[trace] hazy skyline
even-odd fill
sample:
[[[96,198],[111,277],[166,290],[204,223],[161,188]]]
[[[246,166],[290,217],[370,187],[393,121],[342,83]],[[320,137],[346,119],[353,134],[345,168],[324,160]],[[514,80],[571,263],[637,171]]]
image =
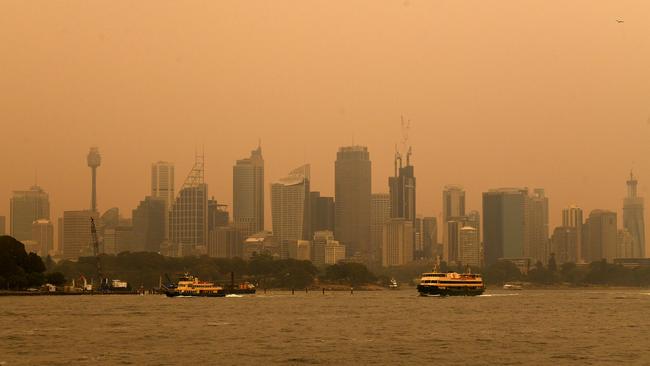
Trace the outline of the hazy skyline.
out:
[[[481,192],[504,186],[544,187],[549,198],[551,228],[561,224],[561,209],[575,202],[587,212],[596,208],[617,210],[622,228],[622,207],[630,168],[639,178],[639,194],[647,198],[650,185],[650,42],[649,3],[640,1],[551,3],[543,1],[520,2],[393,1],[324,2],[176,3],[151,2],[98,4],[78,1],[39,3],[4,1],[0,13],[0,42],[5,51],[0,61],[0,131],[5,139],[0,146],[0,215],[8,216],[11,191],[28,189],[36,180],[50,194],[53,222],[65,210],[90,208],[90,171],[85,160],[90,146],[98,146],[103,159],[98,171],[98,207],[103,211],[115,205],[127,217],[150,190],[150,165],[160,160],[175,162],[177,190],[193,164],[194,151],[204,145],[208,194],[223,203],[232,204],[232,167],[237,159],[246,158],[261,138],[265,165],[266,226],[270,228],[270,184],[296,165],[312,164],[312,189],[330,197],[334,195],[334,163],[338,147],[353,143],[368,146],[372,163],[372,192],[388,192],[388,177],[392,174],[394,146],[400,140],[400,114],[413,121],[410,138],[418,187],[418,214],[439,216],[443,186],[455,182],[466,187],[467,211],[481,209]]]

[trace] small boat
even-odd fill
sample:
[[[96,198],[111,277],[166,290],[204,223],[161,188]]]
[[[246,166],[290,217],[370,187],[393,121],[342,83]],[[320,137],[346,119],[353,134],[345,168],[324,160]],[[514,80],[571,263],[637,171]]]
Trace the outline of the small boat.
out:
[[[390,289],[398,289],[399,286],[397,281],[393,278],[391,278],[389,282],[388,287]]]
[[[224,286],[224,290],[226,294],[238,294],[236,295],[245,294],[255,294],[257,288],[252,283],[248,282],[244,282],[236,285],[234,281],[234,272],[231,272],[231,284]]]
[[[421,296],[475,296],[480,295],[485,291],[485,287],[482,278],[480,274],[474,274],[469,272],[460,274],[455,272],[445,273],[438,272],[434,268],[434,272],[428,273],[423,273],[419,282],[417,289]]]
[[[523,284],[519,283],[507,283],[503,285],[503,289],[506,290],[522,290],[523,288]]]
[[[214,283],[210,282],[200,281],[197,277],[186,274],[181,276],[176,284],[165,286],[165,293],[167,297],[223,297],[227,294],[222,287],[214,285]]]

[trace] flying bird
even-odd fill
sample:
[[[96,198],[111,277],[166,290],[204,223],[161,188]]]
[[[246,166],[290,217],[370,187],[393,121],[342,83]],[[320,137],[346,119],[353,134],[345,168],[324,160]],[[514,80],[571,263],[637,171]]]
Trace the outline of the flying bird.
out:
[[[619,23],[624,23],[624,20],[620,19],[617,19],[616,22]]]

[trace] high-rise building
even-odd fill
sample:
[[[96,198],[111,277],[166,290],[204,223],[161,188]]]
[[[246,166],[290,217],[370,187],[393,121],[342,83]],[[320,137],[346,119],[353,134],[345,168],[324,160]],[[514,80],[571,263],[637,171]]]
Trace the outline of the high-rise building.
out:
[[[616,258],[634,258],[633,253],[635,241],[630,232],[626,229],[619,229],[617,235],[617,243]]]
[[[334,240],[334,236],[332,231],[326,230],[321,231],[316,231],[313,236],[312,246],[311,253],[311,260],[313,264],[317,266],[321,266],[325,264],[325,249],[328,242]]]
[[[31,236],[32,240],[38,244],[38,249],[36,253],[40,256],[44,258],[48,255],[53,251],[53,245],[54,241],[53,237],[54,233],[53,226],[52,222],[48,219],[38,219],[32,223],[32,234]]]
[[[382,265],[386,267],[390,266],[403,265],[413,261],[413,237],[413,221],[403,218],[397,218],[395,219],[389,219],[384,225],[382,245]]]
[[[459,261],[460,249],[460,231],[465,225],[465,221],[463,216],[458,218],[450,218],[446,223],[446,244],[447,242],[446,251],[446,263],[455,263]]]
[[[264,231],[264,163],[261,146],[252,151],[249,158],[238,160],[233,167],[233,218],[235,225],[243,230],[249,235],[259,232]]]
[[[576,253],[571,255],[570,257],[575,258],[575,262],[582,261],[584,257],[583,252],[583,212],[581,208],[574,205],[572,205],[567,208],[564,208],[562,212],[562,227],[572,227],[576,229],[576,245],[575,247]]]
[[[310,193],[311,219],[311,232],[313,233],[325,230],[334,231],[335,211],[335,203],[333,197],[328,197],[320,196],[320,192],[315,191]]]
[[[386,193],[375,193],[371,195],[371,218],[370,223],[371,227],[370,246],[370,258],[373,263],[381,263],[381,252],[382,245],[384,224],[390,219],[390,195]]]
[[[6,235],[6,220],[5,216],[0,216],[0,236],[5,235]]]
[[[512,259],[524,257],[529,238],[527,227],[527,214],[528,190],[524,188],[502,188],[490,190],[483,193],[483,246],[486,265],[490,265],[502,258]]]
[[[170,240],[173,244],[175,249],[172,251],[178,256],[183,256],[187,255],[207,252],[208,218],[208,187],[204,180],[204,165],[203,156],[197,156],[194,166],[188,175],[171,208],[170,215]]]
[[[32,240],[32,223],[37,220],[42,219],[50,219],[50,211],[49,196],[40,186],[32,186],[28,191],[14,191],[10,201],[10,235],[19,241]]]
[[[97,147],[91,147],[89,152],[87,156],[87,164],[91,169],[91,211],[97,212],[96,175],[96,169],[100,166],[101,162],[101,155],[100,155]]]
[[[139,252],[143,251],[148,252],[160,252],[162,243],[165,239],[165,220],[167,216],[167,205],[164,198],[155,198],[147,195],[144,200],[140,202],[137,208],[132,211],[133,231],[133,246],[132,250]]]
[[[627,196],[624,200],[623,215],[623,226],[630,234],[632,238],[632,251],[630,254],[632,258],[645,258],[645,233],[644,210],[644,203],[643,198],[637,196],[637,186],[638,182],[632,173],[630,173],[630,178],[627,182]]]
[[[545,195],[544,189],[536,188],[528,200],[528,234],[529,232],[528,248],[524,248],[524,256],[532,258],[536,261],[546,262],[549,255],[548,245],[549,241],[549,232],[548,199]]]
[[[133,226],[120,225],[113,227],[104,229],[103,244],[105,254],[117,254],[125,252],[136,252],[141,251],[134,244],[135,239],[134,235]]]
[[[89,210],[83,210],[81,211],[64,211],[63,218],[63,236],[62,253],[63,259],[73,259],[77,258],[83,254],[91,252],[91,217],[97,222],[98,216],[97,212]]]
[[[359,146],[339,147],[335,164],[335,238],[346,247],[347,257],[358,256],[369,262],[371,256],[370,251],[370,221],[371,199],[371,163],[367,147]]]
[[[228,206],[224,204],[220,204],[213,198],[208,200],[208,231],[212,230],[218,227],[224,227],[229,226],[229,214],[227,208]],[[255,234],[250,232],[251,226],[243,223],[232,225],[238,228],[242,234],[246,237]]]
[[[605,210],[592,210],[587,220],[583,227],[583,246],[585,250],[585,255],[584,259],[588,262],[598,261],[605,259],[611,262],[617,256],[617,213]]]
[[[325,264],[329,265],[333,265],[338,263],[346,258],[346,249],[344,245],[335,240],[329,240],[325,247]]]
[[[210,231],[208,245],[208,253],[209,257],[224,258],[242,257],[242,243],[245,237],[242,231],[235,227],[231,226],[227,226],[225,227],[217,227]]]
[[[171,207],[175,200],[175,172],[174,164],[170,162],[159,161],[151,165],[151,197],[161,199],[165,202],[165,222],[164,227],[165,239],[168,239],[170,234],[169,229],[169,214]]]
[[[289,175],[279,180],[271,185],[271,200],[273,232],[281,247],[281,254],[283,258],[288,258],[288,246],[291,241],[310,239],[310,228],[311,224],[310,217],[309,195],[310,189],[310,166],[306,164],[290,172]]]
[[[391,218],[403,218],[409,220],[415,225],[416,213],[416,180],[414,174],[414,168],[410,163],[411,150],[406,153],[406,165],[403,167],[402,157],[400,153],[396,153],[394,164],[394,176],[389,178],[389,190],[390,200]]]
[[[439,251],[438,244],[438,234],[437,217],[424,217],[422,220],[422,233],[423,247],[424,257],[430,259],[442,255],[441,251]]]
[[[465,189],[460,185],[451,184],[444,187],[442,198],[443,209],[442,216],[443,242],[444,259],[449,263],[455,255],[450,255],[454,250],[453,246],[458,244],[456,243],[452,243],[450,244],[448,240],[450,236],[448,232],[448,221],[456,221],[465,216]],[[453,233],[452,232],[451,236],[458,235]]]
[[[551,239],[551,250],[549,254],[554,254],[555,261],[559,264],[570,262],[576,262],[578,252],[577,248],[578,244],[578,235],[579,231],[576,226],[561,226],[554,229]],[[580,223],[580,227],[582,228],[582,223]]]
[[[289,242],[288,249],[288,257],[292,259],[301,260],[311,260],[311,245],[310,241],[306,240],[293,240]]]
[[[469,226],[464,226],[459,231],[459,250],[458,261],[464,265],[468,265],[477,267],[481,265],[481,257],[480,259],[481,251],[478,231],[476,228]]]

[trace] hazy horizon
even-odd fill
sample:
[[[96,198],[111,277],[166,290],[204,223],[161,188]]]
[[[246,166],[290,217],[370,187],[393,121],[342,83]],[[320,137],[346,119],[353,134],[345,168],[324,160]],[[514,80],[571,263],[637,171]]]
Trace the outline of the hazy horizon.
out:
[[[53,3],[3,2],[0,18],[0,43],[5,49],[0,64],[0,119],[4,138],[0,161],[0,214],[8,217],[11,192],[29,188],[36,180],[50,195],[53,222],[65,211],[90,207],[90,171],[85,161],[89,146],[98,146],[103,159],[98,171],[98,205],[101,211],[117,206],[126,218],[150,190],[150,164],[160,160],[175,162],[177,191],[192,165],[195,150],[204,146],[209,194],[229,206],[232,201],[232,164],[248,155],[261,138],[265,162],[266,216],[270,218],[269,184],[305,162],[312,164],[312,189],[333,197],[334,163],[338,147],[353,143],[368,146],[372,162],[373,192],[388,192],[387,180],[393,171],[394,145],[400,141],[400,115],[411,120],[410,142],[417,181],[417,213],[427,216],[439,216],[443,186],[454,182],[466,188],[468,209],[481,211],[481,193],[491,188],[511,186],[544,187],[550,202],[550,231],[560,223],[561,208],[575,203],[588,212],[597,208],[617,210],[621,227],[625,182],[632,168],[639,180],[639,194],[647,198],[650,181],[647,140],[650,134],[650,4],[642,1],[549,3],[544,1],[518,2],[379,1],[340,2],[161,3],[151,1],[103,4],[70,1]]]

